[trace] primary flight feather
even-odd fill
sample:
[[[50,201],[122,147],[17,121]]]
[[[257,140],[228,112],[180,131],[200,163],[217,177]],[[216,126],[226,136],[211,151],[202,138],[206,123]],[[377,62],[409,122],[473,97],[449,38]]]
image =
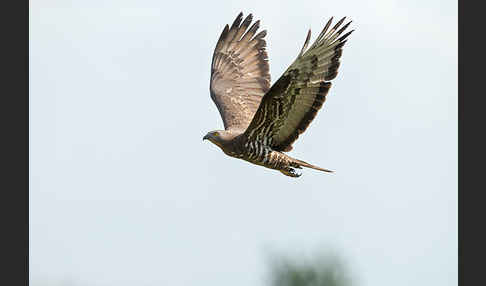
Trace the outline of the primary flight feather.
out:
[[[341,27],[345,19],[344,17],[331,28],[332,17],[327,23],[313,44],[307,49],[311,34],[310,29],[303,46],[296,59],[276,82],[271,87],[265,39],[266,31],[257,32],[261,21],[252,22],[251,14],[244,19],[241,12],[230,27],[226,25],[215,47],[211,68],[210,94],[218,109],[223,120],[225,130],[210,131],[203,139],[207,139],[222,149],[227,155],[269,168],[277,170],[290,177],[299,177],[294,168],[305,167],[327,172],[332,172],[291,157],[283,153],[291,150],[293,142],[305,131],[323,104],[331,85],[330,81],[336,77],[344,44],[352,31],[343,34],[350,22]]]

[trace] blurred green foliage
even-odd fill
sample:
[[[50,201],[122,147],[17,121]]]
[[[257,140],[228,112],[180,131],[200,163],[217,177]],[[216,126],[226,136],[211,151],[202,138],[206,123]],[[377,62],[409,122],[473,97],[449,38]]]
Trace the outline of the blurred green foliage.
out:
[[[350,277],[344,264],[336,255],[319,255],[308,259],[294,257],[282,256],[273,257],[270,266],[270,286],[350,286],[352,285]]]

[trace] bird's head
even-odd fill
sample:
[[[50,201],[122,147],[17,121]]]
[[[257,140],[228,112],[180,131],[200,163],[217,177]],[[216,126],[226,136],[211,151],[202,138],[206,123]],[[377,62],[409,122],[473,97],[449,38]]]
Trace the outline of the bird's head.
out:
[[[214,144],[222,148],[225,144],[232,140],[235,136],[231,133],[225,130],[217,130],[215,131],[211,131],[206,134],[203,138],[203,140],[208,140]]]

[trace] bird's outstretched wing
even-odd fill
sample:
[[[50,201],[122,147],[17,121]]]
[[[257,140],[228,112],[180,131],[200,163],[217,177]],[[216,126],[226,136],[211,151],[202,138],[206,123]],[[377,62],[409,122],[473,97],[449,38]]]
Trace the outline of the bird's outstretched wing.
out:
[[[265,51],[266,43],[264,39],[266,34],[265,30],[256,34],[260,24],[259,19],[248,29],[252,21],[252,14],[248,15],[241,24],[243,15],[241,12],[235,20],[230,28],[226,25],[217,43],[213,56],[211,71],[210,89],[211,97],[215,103],[221,115],[226,130],[241,130],[241,133],[247,128],[255,113],[259,105],[264,94],[269,90],[270,84],[270,79],[267,52]]]
[[[304,46],[296,59],[264,96],[260,105],[245,133],[249,140],[263,141],[277,151],[290,151],[293,143],[306,129],[314,118],[324,102],[331,85],[329,81],[336,77],[343,46],[347,37],[352,31],[340,36],[351,22],[339,29],[345,18],[341,19],[334,27],[329,30],[331,23],[331,18],[310,48],[306,50],[310,39],[311,31],[309,30]]]

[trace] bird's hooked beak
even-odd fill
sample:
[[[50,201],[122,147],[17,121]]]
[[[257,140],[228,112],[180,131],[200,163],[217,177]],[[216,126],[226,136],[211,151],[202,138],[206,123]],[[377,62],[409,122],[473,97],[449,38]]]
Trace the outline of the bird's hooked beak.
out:
[[[210,136],[211,135],[207,134],[203,137],[203,141],[210,138]]]

